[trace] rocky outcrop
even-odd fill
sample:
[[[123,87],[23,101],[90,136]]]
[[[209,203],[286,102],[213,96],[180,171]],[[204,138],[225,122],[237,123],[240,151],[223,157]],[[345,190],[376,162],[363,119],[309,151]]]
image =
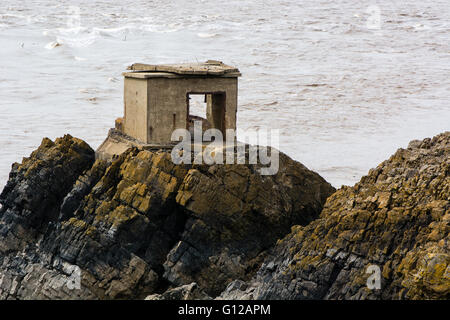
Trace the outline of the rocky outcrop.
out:
[[[209,294],[214,296],[220,293],[228,283],[236,278],[249,279],[259,267],[266,255],[266,251],[274,245],[277,239],[288,233],[292,225],[305,225],[317,217],[327,196],[333,192],[333,188],[316,174],[284,155],[280,155],[280,171],[274,176],[261,176],[255,166],[233,165],[200,166],[190,170],[185,177],[177,193],[176,200],[179,205],[184,208],[188,218],[180,239],[168,255],[164,266],[165,270],[164,277],[174,284],[179,285],[195,282]]]
[[[372,170],[353,187],[344,187],[336,192],[322,177],[280,153],[279,170],[276,175],[260,175],[261,165],[175,165],[167,151],[151,151],[132,146],[110,162],[94,158],[94,152],[85,142],[67,135],[54,141],[44,139],[40,147],[20,163],[13,164],[9,180],[0,197],[0,299],[7,299],[203,299],[445,299],[450,297],[449,239],[450,203],[450,132],[429,139],[411,142],[407,149],[400,149],[391,158]]]
[[[132,147],[110,162],[99,159],[94,161],[94,153],[84,141],[67,136],[53,142],[45,138],[40,147],[20,164],[14,164],[8,183],[0,197],[0,299],[109,299],[144,298],[149,295],[163,293],[162,297],[176,295],[180,292],[196,292],[193,287],[188,290],[182,286],[196,282],[202,293],[215,296],[224,290],[228,283],[237,278],[249,280],[260,267],[269,249],[295,225],[305,225],[317,218],[326,198],[335,191],[325,180],[299,163],[280,153],[279,172],[272,176],[261,176],[258,165],[174,165],[169,152],[150,151]]]
[[[24,158],[21,164],[17,163],[13,164],[8,183],[0,195],[0,268],[0,298],[4,299],[17,297],[30,298],[44,298],[48,296],[65,296],[63,291],[59,292],[58,284],[65,281],[69,281],[73,270],[69,264],[56,260],[52,261],[51,255],[39,252],[39,245],[45,238],[46,233],[58,220],[60,207],[66,194],[70,191],[74,183],[81,173],[91,166],[94,161],[94,151],[83,141],[67,135],[53,142],[45,137],[37,150],[33,152],[29,158]]]
[[[306,226],[294,226],[290,234],[279,241],[254,278],[249,282],[238,280],[231,282],[220,298],[238,299],[450,299],[450,253],[449,249],[450,195],[450,133],[446,132],[431,139],[411,142],[407,149],[400,149],[388,160],[382,163],[353,187],[343,187],[328,199],[319,218]],[[380,282],[378,287],[377,276]]]

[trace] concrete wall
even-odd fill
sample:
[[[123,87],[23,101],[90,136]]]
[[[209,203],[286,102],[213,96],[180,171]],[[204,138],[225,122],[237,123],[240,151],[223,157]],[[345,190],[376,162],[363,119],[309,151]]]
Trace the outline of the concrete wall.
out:
[[[218,116],[223,118],[224,129],[229,128],[236,129],[237,95],[237,78],[213,77],[198,78],[194,77],[137,79],[126,77],[125,82],[125,133],[146,143],[166,143],[170,142],[173,130],[180,128],[187,129],[188,121],[187,97],[189,93],[224,93],[226,101],[218,95],[213,95],[212,100],[213,104],[212,111],[213,121],[217,126]],[[221,106],[225,106],[225,115],[217,108]]]
[[[147,89],[147,80],[145,79],[125,78],[124,85],[124,118],[123,129],[124,133],[143,142],[147,141],[148,118],[147,113],[148,96]]]
[[[220,130],[225,134],[225,122],[226,100],[226,95],[222,93],[218,93],[214,94],[207,94],[207,119],[211,127]]]

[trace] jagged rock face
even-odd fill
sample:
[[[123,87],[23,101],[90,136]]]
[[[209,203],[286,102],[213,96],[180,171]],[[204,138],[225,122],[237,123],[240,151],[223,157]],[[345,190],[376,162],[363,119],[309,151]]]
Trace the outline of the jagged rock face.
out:
[[[306,224],[318,217],[326,198],[335,190],[318,175],[284,155],[280,155],[280,170],[275,176],[260,176],[257,165],[173,165],[170,153],[149,151],[132,148],[110,163],[100,160],[94,161],[93,151],[81,140],[66,136],[53,142],[45,138],[39,149],[20,165],[14,164],[9,181],[0,198],[2,206],[0,213],[0,298],[61,298],[102,299],[141,298],[169,287],[183,286],[195,281],[205,292],[214,296],[221,292],[229,282],[237,278],[250,279],[259,268],[268,250],[296,224]],[[79,270],[82,287],[74,289],[74,276]]]
[[[91,166],[94,161],[94,151],[83,141],[67,135],[53,142],[45,137],[39,148],[31,154],[30,158],[24,158],[22,164],[13,164],[8,183],[0,196],[0,202],[2,206],[0,210],[0,298],[29,297],[45,297],[45,292],[50,292],[57,282],[65,278],[64,274],[60,275],[50,267],[46,268],[38,261],[49,259],[48,255],[39,253],[37,249],[38,242],[43,240],[46,229],[58,221],[59,209],[65,195],[69,192],[79,175]],[[43,281],[52,278],[54,283],[47,282],[45,286],[39,288],[40,275]],[[34,292],[41,290],[43,294]]]
[[[254,278],[251,282],[233,281],[223,293],[220,298],[246,299],[450,299],[450,253],[449,249],[450,195],[450,133],[446,132],[431,139],[411,142],[407,149],[399,149],[391,158],[372,170],[353,187],[343,187],[329,198],[319,218],[305,227],[295,226],[290,234],[279,241]],[[365,273],[371,264],[379,267],[381,289],[376,289],[374,280],[377,274]]]
[[[164,265],[165,269],[164,275],[172,284],[179,285],[195,282],[209,294],[214,296],[220,293],[228,283],[236,278],[249,279],[259,267],[265,257],[267,249],[271,248],[279,238],[288,233],[292,225],[300,224],[305,225],[317,217],[326,198],[335,190],[315,173],[280,153],[280,171],[274,176],[263,176],[258,173],[257,166],[231,165],[198,166],[188,171],[178,191],[176,201],[186,211],[188,218],[181,239],[170,252]]]
[[[53,142],[49,139],[45,138],[38,149],[32,153],[29,158],[24,158],[22,164],[14,163],[6,186],[0,196],[0,203],[4,206],[1,210],[4,220],[8,215],[11,220],[20,222],[24,226],[39,230],[41,226],[56,218],[58,213],[61,200],[72,187],[73,183],[83,171],[92,165],[94,158],[94,151],[83,141],[67,135]]]

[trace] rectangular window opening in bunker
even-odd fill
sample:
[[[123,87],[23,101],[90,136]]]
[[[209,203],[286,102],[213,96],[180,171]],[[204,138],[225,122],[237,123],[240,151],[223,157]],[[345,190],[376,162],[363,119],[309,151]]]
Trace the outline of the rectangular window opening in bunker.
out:
[[[195,121],[200,121],[202,124],[202,130],[203,132],[209,129],[217,129],[221,131],[224,139],[225,139],[225,124],[226,102],[226,96],[225,92],[189,92],[186,96],[187,115],[188,113],[187,129],[190,131],[192,139],[194,132],[194,125]]]

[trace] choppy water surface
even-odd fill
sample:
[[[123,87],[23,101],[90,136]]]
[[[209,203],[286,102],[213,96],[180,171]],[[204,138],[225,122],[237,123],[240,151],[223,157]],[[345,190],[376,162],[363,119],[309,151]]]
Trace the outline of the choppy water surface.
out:
[[[424,138],[450,129],[450,8],[447,1],[340,1],[322,0],[300,1],[197,1],[135,1],[128,3],[121,1],[30,1],[0,0],[0,188],[4,185],[12,162],[19,161],[37,147],[44,135],[53,139],[66,133],[82,138],[95,148],[100,144],[117,117],[123,114],[121,72],[132,62],[161,63],[199,61],[217,59],[239,67],[244,76],[240,80],[238,126],[242,129],[264,127],[281,129],[281,150],[320,174],[336,186],[353,184],[364,174],[410,140]],[[374,24],[374,14],[380,9],[380,24]]]

